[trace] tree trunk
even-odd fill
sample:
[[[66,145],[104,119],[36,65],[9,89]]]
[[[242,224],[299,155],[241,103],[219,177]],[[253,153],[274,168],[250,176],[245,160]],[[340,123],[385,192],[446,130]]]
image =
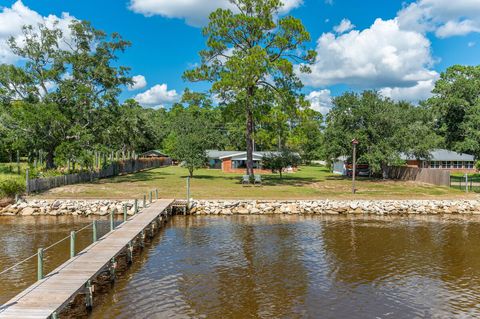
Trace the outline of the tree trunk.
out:
[[[246,174],[249,175],[251,180],[255,179],[254,178],[253,161],[253,136],[254,124],[252,106],[251,104],[253,100],[254,91],[253,87],[248,89],[248,94],[246,112],[247,121],[246,124],[246,146],[247,158],[246,165],[247,169],[246,170]]]
[[[55,168],[54,157],[54,152],[52,151],[48,151],[46,155],[45,161],[46,163],[46,169],[53,169]]]
[[[193,177],[193,173],[194,169],[193,168],[189,168],[189,175],[191,179]]]

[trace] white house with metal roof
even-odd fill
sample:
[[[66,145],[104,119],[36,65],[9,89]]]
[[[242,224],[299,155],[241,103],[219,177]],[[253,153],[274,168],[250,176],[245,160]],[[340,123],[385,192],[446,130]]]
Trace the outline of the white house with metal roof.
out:
[[[444,149],[436,149],[432,151],[431,150],[429,158],[422,158],[418,159],[402,154],[401,158],[406,161],[408,166],[423,168],[443,169],[453,171],[466,172],[475,170],[475,156],[468,154],[463,153],[459,153],[452,151]]]

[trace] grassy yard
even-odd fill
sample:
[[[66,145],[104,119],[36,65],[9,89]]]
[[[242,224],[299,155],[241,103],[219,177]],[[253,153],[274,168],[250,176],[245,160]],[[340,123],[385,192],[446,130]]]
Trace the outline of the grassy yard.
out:
[[[25,181],[25,175],[24,173],[27,166],[25,163],[21,163],[20,166],[21,172],[20,176],[17,172],[17,167],[16,163],[0,163],[0,181],[7,180],[12,180],[10,179],[17,180],[23,182]]]
[[[403,199],[460,198],[476,198],[476,194],[466,194],[459,190],[411,182],[374,180],[360,178],[357,182],[358,193],[354,197],[351,193],[351,180],[344,177],[333,175],[324,167],[312,166],[303,166],[296,173],[288,174],[282,179],[277,175],[263,175],[263,186],[258,187],[248,186],[240,185],[241,175],[227,174],[217,170],[204,169],[196,171],[191,183],[191,197],[198,199],[349,199],[355,198],[372,199]],[[145,192],[158,188],[161,198],[186,198],[186,182],[187,170],[179,167],[165,167],[135,174],[97,181],[92,184],[80,184],[57,188],[35,196],[45,198],[141,198]]]

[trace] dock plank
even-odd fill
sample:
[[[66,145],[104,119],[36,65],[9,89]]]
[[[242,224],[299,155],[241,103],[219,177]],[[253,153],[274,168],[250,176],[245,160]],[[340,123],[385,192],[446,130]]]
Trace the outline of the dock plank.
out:
[[[0,319],[19,318],[34,319],[49,318],[53,312],[62,307],[78,292],[83,289],[86,282],[97,275],[103,267],[109,263],[111,259],[118,255],[125,246],[160,215],[164,215],[165,209],[175,201],[173,200],[157,200],[138,214],[130,217],[128,221],[119,225],[116,229],[89,246],[84,250],[58,267],[41,280],[36,282],[0,307]]]

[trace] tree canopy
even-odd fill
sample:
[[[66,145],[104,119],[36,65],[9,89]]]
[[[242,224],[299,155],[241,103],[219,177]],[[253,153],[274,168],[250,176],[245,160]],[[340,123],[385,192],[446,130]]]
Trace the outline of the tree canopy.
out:
[[[436,146],[439,141],[432,129],[424,109],[402,102],[396,102],[384,97],[373,91],[366,91],[361,94],[347,93],[334,99],[334,106],[327,116],[325,135],[325,151],[331,161],[340,156],[350,155],[352,151],[351,141],[356,138],[359,142],[357,149],[359,162],[368,163],[374,173],[380,173],[386,166],[401,163],[400,155],[404,153],[417,157],[428,157],[431,150]]]
[[[290,16],[278,16],[283,2],[276,0],[229,0],[237,10],[236,13],[228,9],[219,9],[210,14],[210,23],[202,30],[206,40],[207,49],[200,51],[201,66],[185,72],[184,77],[191,81],[208,81],[212,83],[211,91],[230,106],[235,117],[244,118],[246,124],[245,133],[247,157],[247,174],[253,175],[253,157],[255,124],[259,114],[268,113],[268,108],[278,103],[285,108],[295,108],[299,106],[298,91],[303,87],[295,71],[294,63],[303,63],[299,70],[304,73],[309,71],[308,64],[314,62],[316,51],[306,49],[304,43],[310,41],[310,36],[300,20]]]

